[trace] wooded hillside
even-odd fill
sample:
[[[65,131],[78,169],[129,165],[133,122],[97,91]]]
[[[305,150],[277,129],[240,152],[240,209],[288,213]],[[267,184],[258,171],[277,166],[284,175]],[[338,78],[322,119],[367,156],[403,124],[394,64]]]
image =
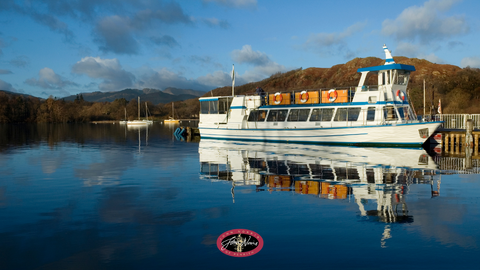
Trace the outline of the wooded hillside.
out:
[[[423,114],[423,81],[426,81],[426,107],[427,114],[438,106],[438,100],[441,99],[443,113],[480,113],[480,69],[467,67],[463,69],[457,66],[436,64],[421,59],[401,57],[394,57],[396,62],[415,66],[416,71],[412,73],[408,87],[409,95],[417,114]],[[46,100],[4,91],[0,91],[0,122],[4,123],[27,122],[83,122],[105,120],[119,120],[124,119],[126,110],[128,119],[137,119],[137,100],[133,99],[129,101],[124,98],[119,98],[111,102],[86,102],[80,94],[74,101],[66,101],[51,97]],[[267,92],[287,91],[339,87],[357,86],[360,76],[358,68],[380,65],[384,63],[383,59],[369,57],[367,58],[356,58],[344,64],[336,65],[330,68],[316,68],[298,69],[283,73],[277,73],[264,80],[235,87],[235,94],[241,94],[254,93],[256,86],[261,87]],[[183,119],[198,118],[199,103],[197,98],[180,101],[175,101],[175,117]],[[148,104],[149,112],[157,119],[162,119],[171,116],[172,103],[162,104],[154,104],[150,101],[145,100]],[[209,91],[203,96],[212,96],[231,95],[231,85]],[[141,115],[145,116],[145,106],[142,99],[142,110]]]

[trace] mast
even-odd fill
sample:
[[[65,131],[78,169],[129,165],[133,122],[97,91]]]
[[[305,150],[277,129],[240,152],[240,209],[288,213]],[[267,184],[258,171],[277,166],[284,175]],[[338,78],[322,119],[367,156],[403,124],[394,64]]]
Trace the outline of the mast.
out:
[[[140,98],[138,95],[138,107],[137,105],[138,109],[138,120],[140,120]]]
[[[146,110],[146,119],[148,122],[148,109],[147,102],[145,102]]]

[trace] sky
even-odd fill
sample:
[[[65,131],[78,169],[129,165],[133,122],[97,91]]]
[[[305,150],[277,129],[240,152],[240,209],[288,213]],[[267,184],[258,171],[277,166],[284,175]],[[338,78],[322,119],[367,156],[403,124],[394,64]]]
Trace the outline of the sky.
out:
[[[436,63],[480,68],[480,17],[480,1],[472,0],[389,1],[327,0],[179,0],[173,1],[149,0],[0,0],[0,89],[45,98],[51,96],[59,98],[80,93],[99,91],[107,92],[133,88],[137,89],[152,88],[162,90],[169,87],[206,91],[231,84],[232,65],[235,65],[235,85],[263,80],[273,74],[299,68],[320,67],[325,68],[344,63],[358,57],[385,57],[382,47],[385,43],[393,55],[420,58]]]

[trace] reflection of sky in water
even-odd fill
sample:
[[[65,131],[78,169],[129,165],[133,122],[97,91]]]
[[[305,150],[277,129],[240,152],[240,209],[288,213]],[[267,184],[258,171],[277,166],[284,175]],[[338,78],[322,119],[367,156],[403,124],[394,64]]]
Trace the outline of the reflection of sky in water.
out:
[[[354,196],[336,200],[290,191],[282,192],[252,185],[235,186],[235,203],[232,203],[231,181],[213,182],[199,179],[200,169],[198,143],[179,143],[151,132],[147,146],[143,132],[140,152],[136,140],[119,143],[106,142],[77,144],[72,142],[59,142],[54,148],[43,144],[19,151],[13,150],[0,154],[0,240],[0,269],[26,268],[67,269],[75,266],[81,269],[194,269],[199,267],[207,269],[244,268],[248,265],[266,269],[322,268],[423,268],[473,268],[480,261],[478,257],[480,233],[477,229],[480,215],[478,195],[479,185],[476,176],[442,175],[440,196],[432,198],[430,184],[409,184],[405,198],[413,223],[382,223],[369,216],[362,216]],[[264,249],[252,257],[242,259],[231,258],[220,253],[215,246],[219,234],[235,228],[247,228],[259,233],[265,241]],[[303,156],[290,155],[291,160],[301,163]],[[367,200],[365,207],[376,207],[375,200]]]

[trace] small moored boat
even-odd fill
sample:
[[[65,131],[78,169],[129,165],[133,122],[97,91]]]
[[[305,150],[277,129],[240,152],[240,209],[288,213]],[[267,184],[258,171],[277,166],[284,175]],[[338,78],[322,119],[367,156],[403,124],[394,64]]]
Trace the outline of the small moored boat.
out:
[[[164,122],[165,123],[172,124],[176,124],[180,122],[180,120],[174,118],[174,102],[172,102],[172,117],[169,117],[169,119],[165,119]]]
[[[147,126],[153,124],[153,122],[152,120],[148,120],[148,108],[147,103],[145,103],[146,111],[146,119],[142,120],[140,118],[140,97],[138,97],[138,120],[134,120],[128,121],[126,122],[127,126],[134,127],[138,127]]]
[[[410,104],[407,93],[407,87],[411,71],[416,71],[414,66],[395,63],[390,51],[384,46],[386,60],[384,65],[357,69],[362,74],[358,86],[288,92],[279,92],[265,96],[253,95],[236,95],[200,98],[200,114],[199,129],[201,138],[245,140],[273,142],[284,142],[351,145],[421,146],[441,124],[441,122],[425,122],[418,119]],[[376,85],[366,85],[368,75],[372,75],[378,79]]]

